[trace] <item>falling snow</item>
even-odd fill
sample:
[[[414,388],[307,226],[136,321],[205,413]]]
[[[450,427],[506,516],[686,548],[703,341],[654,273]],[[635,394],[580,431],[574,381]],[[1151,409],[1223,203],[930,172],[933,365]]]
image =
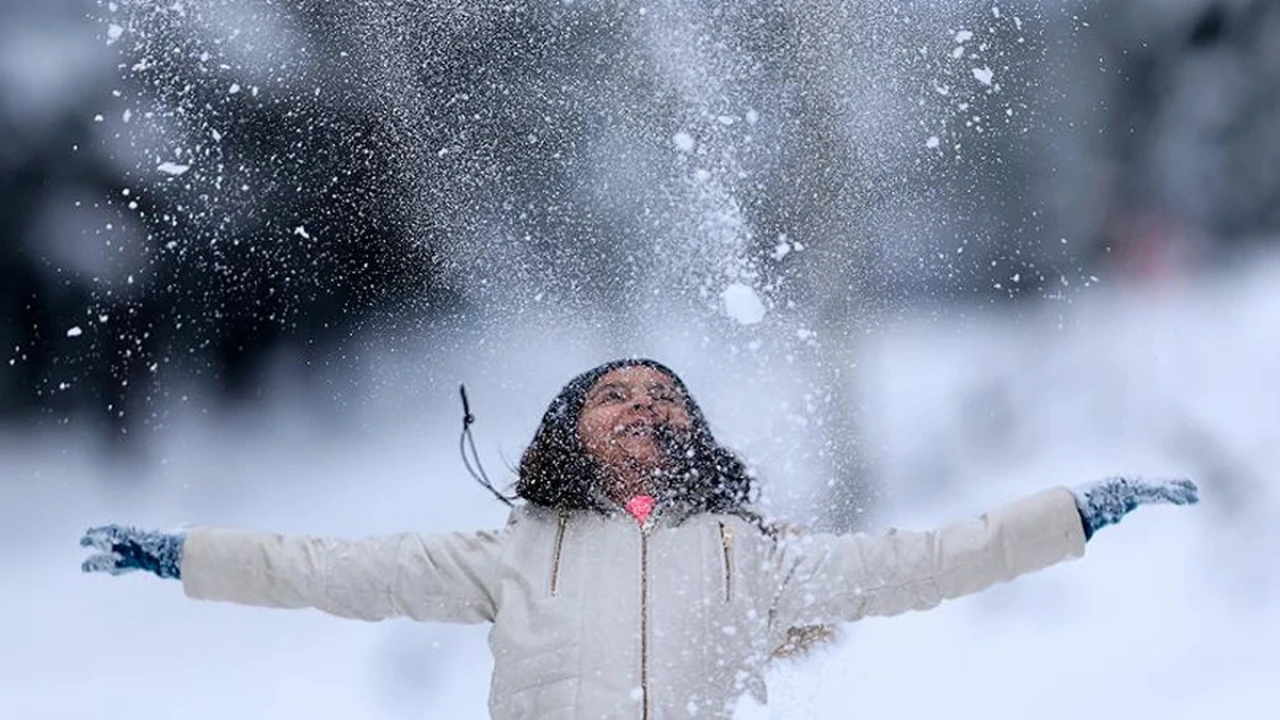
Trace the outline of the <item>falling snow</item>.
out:
[[[331,401],[348,428],[368,424],[363,403],[390,396],[398,408],[443,408],[462,375],[489,382],[491,417],[516,418],[513,406],[533,401],[510,388],[549,384],[532,356],[546,351],[556,374],[587,353],[657,349],[693,363],[710,387],[729,385],[736,402],[759,402],[725,421],[773,477],[809,479],[823,490],[870,481],[846,464],[880,428],[851,427],[847,410],[884,402],[896,442],[921,442],[911,459],[887,457],[890,472],[912,464],[934,491],[966,464],[946,455],[972,438],[998,458],[1014,426],[1018,453],[1032,453],[1019,412],[1039,406],[1000,379],[1027,343],[1019,333],[947,353],[950,327],[900,335],[893,325],[918,296],[931,314],[961,296],[968,314],[1027,298],[1065,309],[1117,268],[1100,263],[1088,229],[1108,226],[1110,215],[1060,219],[1023,177],[1051,166],[1064,186],[1074,168],[1045,154],[1072,120],[1062,120],[1046,57],[1086,36],[1051,36],[1047,9],[1020,19],[994,5],[845,3],[814,14],[756,5],[553,3],[482,8],[473,4],[325,3],[147,2],[102,3],[95,94],[68,126],[95,123],[72,148],[122,175],[49,204],[89,229],[30,265],[56,279],[58,308],[5,356],[12,376],[31,375],[42,411],[85,397],[122,437],[162,418],[196,391],[271,397],[270,376],[288,377],[316,407]],[[919,399],[961,402],[958,435],[933,442],[946,418],[919,410]],[[921,388],[863,387],[860,361],[877,347],[888,357],[869,378],[908,378]],[[529,430],[514,419],[483,439],[503,449]],[[63,353],[38,368],[29,357],[43,343]],[[245,433],[245,437],[289,443],[292,433]],[[830,507],[878,510],[859,500]],[[374,464],[411,455],[380,452]]]
[[[743,284],[736,283],[728,286],[722,291],[722,298],[726,314],[742,325],[752,325],[762,321],[766,313],[766,309],[759,296],[753,288]]]

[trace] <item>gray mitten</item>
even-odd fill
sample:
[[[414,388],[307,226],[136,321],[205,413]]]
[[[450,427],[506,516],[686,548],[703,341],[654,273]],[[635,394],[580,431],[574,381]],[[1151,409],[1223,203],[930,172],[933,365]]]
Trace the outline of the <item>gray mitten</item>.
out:
[[[178,533],[163,533],[116,525],[109,525],[89,529],[79,542],[82,547],[91,547],[103,552],[92,555],[82,563],[82,572],[104,572],[115,575],[141,570],[150,572],[162,578],[179,579],[185,535]]]
[[[1198,487],[1189,479],[1122,477],[1116,476],[1071,488],[1082,519],[1086,539],[1090,538],[1098,529],[1119,522],[1123,516],[1144,504],[1163,503],[1178,505],[1194,504],[1198,502]]]

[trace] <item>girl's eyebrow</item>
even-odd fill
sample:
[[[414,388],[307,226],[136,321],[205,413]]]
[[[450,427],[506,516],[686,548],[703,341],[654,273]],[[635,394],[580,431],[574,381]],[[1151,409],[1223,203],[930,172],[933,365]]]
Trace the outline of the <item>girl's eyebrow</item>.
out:
[[[615,381],[610,382],[599,385],[592,389],[588,394],[589,397],[594,397],[607,390],[615,388],[620,389],[627,389],[627,386],[623,383]]]

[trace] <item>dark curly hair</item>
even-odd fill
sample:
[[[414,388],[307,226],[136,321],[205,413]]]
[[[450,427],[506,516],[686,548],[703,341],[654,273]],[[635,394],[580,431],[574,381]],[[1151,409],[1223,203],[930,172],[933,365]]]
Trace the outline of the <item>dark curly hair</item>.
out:
[[[602,471],[584,450],[579,439],[578,422],[588,391],[606,373],[623,367],[644,366],[663,372],[681,390],[692,425],[691,432],[666,438],[671,456],[677,460],[669,482],[664,483],[659,499],[677,507],[685,517],[703,513],[735,514],[759,522],[759,517],[751,508],[756,493],[755,480],[743,461],[716,441],[704,416],[683,382],[673,370],[656,361],[643,358],[633,358],[613,361],[580,374],[568,383],[552,402],[544,415],[531,443],[522,455],[515,491],[517,496],[534,505],[559,510],[584,510],[606,512],[610,508],[602,490]]]

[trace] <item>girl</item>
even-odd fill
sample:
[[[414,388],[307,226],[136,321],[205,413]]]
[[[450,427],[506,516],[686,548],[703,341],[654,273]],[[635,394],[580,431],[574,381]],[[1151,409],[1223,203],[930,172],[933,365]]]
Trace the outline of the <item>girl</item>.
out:
[[[180,581],[188,597],[280,608],[312,608],[346,618],[491,623],[490,644],[494,659],[489,708],[494,719],[729,718],[744,694],[764,704],[766,662],[836,623],[924,609],[1081,555],[1091,535],[1145,502],[1195,503],[1198,489],[1191,481],[1112,478],[1072,488],[1051,488],[983,515],[928,532],[835,535],[782,530],[766,525],[753,509],[753,479],[737,456],[716,442],[701,411],[676,373],[649,359],[610,362],[576,377],[554,399],[521,460],[515,494],[520,498],[503,530],[425,535],[406,533],[347,540],[208,528],[173,535],[114,525],[90,529],[80,543],[101,551],[84,562],[84,571],[119,574],[140,569]]]

